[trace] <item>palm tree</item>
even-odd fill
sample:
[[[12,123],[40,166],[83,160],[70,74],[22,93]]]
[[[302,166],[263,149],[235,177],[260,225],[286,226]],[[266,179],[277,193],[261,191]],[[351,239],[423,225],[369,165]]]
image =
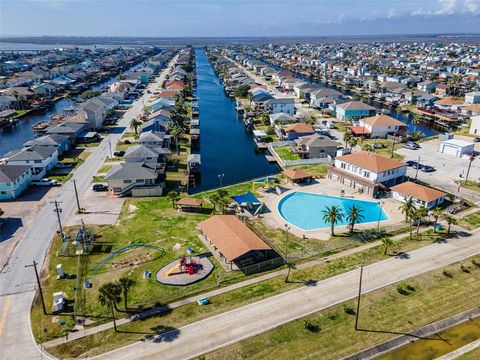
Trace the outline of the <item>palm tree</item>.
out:
[[[177,156],[179,153],[179,138],[183,131],[182,130],[178,125],[172,123],[171,125],[170,122],[167,128],[170,134],[174,138],[176,146],[176,150]]]
[[[208,196],[208,200],[213,206],[213,210],[215,213],[217,205],[219,203],[220,197],[216,192],[209,195]]]
[[[415,114],[413,117],[412,122],[414,125],[414,126],[413,132],[417,132],[416,131],[417,124],[418,124],[422,121],[422,117],[418,114]]]
[[[443,214],[442,216],[445,221],[447,222],[448,226],[447,230],[447,234],[450,234],[451,226],[452,224],[455,225],[458,223],[457,219],[447,214]]]
[[[174,208],[176,208],[176,202],[179,198],[179,193],[175,191],[171,191],[167,193],[167,198],[171,200],[173,209]]]
[[[128,292],[135,282],[134,280],[125,276],[121,278],[120,278],[118,282],[122,290],[124,300],[124,304],[125,310],[126,311],[128,312]]]
[[[133,118],[130,122],[130,128],[134,130],[136,136],[137,134],[138,136],[138,129],[142,124],[142,122],[136,118]]]
[[[433,228],[434,232],[436,232],[437,222],[438,224],[438,219],[442,216],[443,212],[441,208],[436,207],[431,211],[431,215],[432,215],[434,219],[434,223]]]
[[[363,210],[358,206],[354,205],[348,209],[347,212],[346,217],[350,224],[350,233],[354,233],[354,227],[355,223],[359,223],[360,221],[364,219],[364,217],[362,214]]]
[[[405,222],[408,222],[410,216],[415,209],[414,202],[413,198],[411,197],[404,202],[399,208],[400,211],[401,209],[402,214],[405,214]]]
[[[419,231],[422,220],[428,215],[428,211],[425,207],[421,207],[418,209],[414,210],[411,216],[413,220],[417,221],[417,226],[416,233],[417,237],[419,235]]]
[[[350,150],[354,150],[353,149],[358,143],[358,139],[354,137],[353,137],[348,141],[350,142],[348,142],[350,146]]]
[[[288,261],[286,264],[288,271],[287,270],[287,275],[285,279],[286,284],[287,283],[289,282],[289,278],[291,271],[296,269],[296,264],[294,262]]]
[[[98,300],[101,305],[105,307],[110,307],[112,315],[114,326],[114,330],[117,331],[115,315],[115,310],[118,310],[116,304],[120,301],[120,297],[122,290],[119,284],[110,282],[109,283],[105,283],[99,288],[98,295]]]
[[[326,207],[322,212],[324,221],[331,224],[331,235],[334,236],[334,226],[343,219],[344,215],[343,212],[340,207],[336,206],[337,205],[333,205],[330,207]]]
[[[392,246],[393,245],[393,241],[388,237],[383,237],[381,241],[384,248],[384,255],[387,255],[388,247]]]
[[[343,138],[343,139],[345,143],[345,148],[347,148],[349,142],[352,138],[352,134],[348,131],[344,133]]]

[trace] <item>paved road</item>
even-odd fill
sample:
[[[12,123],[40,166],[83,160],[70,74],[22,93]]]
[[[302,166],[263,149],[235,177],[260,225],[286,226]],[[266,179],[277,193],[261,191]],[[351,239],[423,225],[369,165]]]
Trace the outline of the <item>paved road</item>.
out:
[[[307,315],[356,297],[359,271],[355,270],[319,282],[313,286],[307,286],[229,311],[157,336],[155,340],[136,343],[96,357],[96,359],[160,359],[164,360],[189,359],[261,333]],[[428,271],[436,269],[480,253],[480,231],[476,231],[473,236],[455,239],[446,243],[436,244],[411,252],[407,259],[392,258],[365,267],[364,275],[363,292],[368,292]]]
[[[32,340],[30,329],[29,311],[35,292],[35,279],[33,269],[23,267],[34,260],[42,265],[49,245],[58,228],[57,221],[53,209],[53,205],[49,204],[42,209],[35,220],[26,232],[13,253],[8,264],[0,274],[0,359],[33,359],[41,357],[38,349]],[[139,115],[143,108],[143,103],[148,101],[152,95],[145,92],[142,99],[138,99],[132,108],[127,111],[119,122],[116,133],[110,133],[92,153],[82,166],[76,170],[72,179],[76,180],[78,189],[81,194],[85,193],[91,183],[92,178],[99,170],[110,151],[110,142],[113,150],[116,143],[121,137],[124,130],[128,128],[131,119]],[[59,190],[55,197],[61,204],[63,210],[62,217],[64,221],[74,212],[76,205],[72,181],[70,180]],[[173,65],[176,56],[169,65],[160,75],[155,83],[149,85],[149,89],[153,92],[164,80],[166,75]],[[46,299],[47,303],[53,299]]]

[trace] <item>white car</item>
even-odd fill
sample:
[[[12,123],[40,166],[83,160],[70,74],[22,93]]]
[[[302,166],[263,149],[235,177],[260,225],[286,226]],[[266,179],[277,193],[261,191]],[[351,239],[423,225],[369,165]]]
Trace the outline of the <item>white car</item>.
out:
[[[45,187],[51,187],[58,186],[58,181],[54,179],[44,178],[38,181],[32,181],[32,185],[36,186]]]

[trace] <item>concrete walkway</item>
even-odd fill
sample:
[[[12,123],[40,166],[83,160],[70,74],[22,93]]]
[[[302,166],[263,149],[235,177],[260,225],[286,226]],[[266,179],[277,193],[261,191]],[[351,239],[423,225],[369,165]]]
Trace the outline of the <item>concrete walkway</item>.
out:
[[[284,324],[356,297],[359,273],[357,269],[337,276],[247,305],[158,335],[147,341],[141,341],[96,357],[100,359],[190,359],[264,332]],[[410,252],[407,258],[392,258],[364,267],[364,293],[378,289],[426,272],[437,269],[480,253],[480,232],[473,235],[432,245]]]
[[[480,347],[480,339],[479,339],[452,352],[441,357],[436,359],[437,360],[452,360],[457,358],[475,349]]]
[[[288,269],[282,269],[253,278],[228,286],[207,292],[171,303],[145,312],[131,318],[123,318],[116,321],[118,326],[126,324],[139,319],[143,319],[186,305],[197,302],[198,299],[205,297],[211,298],[215,296],[229,292],[244,287],[280,276],[286,276]],[[69,334],[68,339],[63,337],[52,340],[43,344],[44,348],[49,348],[72,341],[113,328],[113,322],[106,323],[77,332],[73,332]],[[306,262],[296,266],[297,269],[304,269],[342,257],[351,255],[356,253],[361,252],[380,245],[382,241],[375,241],[370,243],[319,259]],[[392,237],[392,240],[396,241],[405,238],[409,234],[402,234]],[[429,229],[424,227],[421,232],[427,231]]]

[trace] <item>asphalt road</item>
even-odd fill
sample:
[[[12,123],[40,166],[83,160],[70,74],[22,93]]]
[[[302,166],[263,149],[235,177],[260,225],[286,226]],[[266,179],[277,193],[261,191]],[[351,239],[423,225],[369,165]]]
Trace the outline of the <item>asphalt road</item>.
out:
[[[191,359],[214,350],[267,331],[283,324],[353,298],[357,296],[359,276],[359,270],[355,270],[321,281],[311,286],[307,286],[238,308],[168,332],[148,341],[138,342],[94,358],[96,359],[160,359],[164,360]],[[392,258],[364,267],[362,294],[447,265],[480,253],[480,230],[472,236],[454,239],[447,242],[428,246],[412,252],[405,258]],[[424,325],[419,318],[418,326]]]
[[[19,242],[7,265],[0,274],[0,359],[39,359],[41,355],[31,336],[29,312],[32,301],[34,297],[36,285],[34,272],[32,268],[25,268],[25,264],[30,264],[34,260],[42,266],[51,241],[58,228],[57,218],[53,211],[53,204],[48,204],[40,210],[37,217]],[[145,92],[142,99],[138,99],[134,104],[124,115],[117,126],[117,131],[106,136],[99,146],[95,148],[85,162],[76,170],[72,179],[76,180],[78,190],[80,194],[85,193],[91,184],[92,177],[97,173],[106,158],[110,153],[110,143],[113,151],[117,142],[128,127],[131,119],[139,115],[144,105],[153,95]],[[72,180],[68,180],[56,194],[55,199],[61,202],[62,213],[61,217],[64,222],[76,209],[76,204]],[[175,57],[169,65],[160,75],[155,82],[148,87],[153,92],[164,80],[166,75],[174,64]],[[47,303],[53,299],[45,299]]]

